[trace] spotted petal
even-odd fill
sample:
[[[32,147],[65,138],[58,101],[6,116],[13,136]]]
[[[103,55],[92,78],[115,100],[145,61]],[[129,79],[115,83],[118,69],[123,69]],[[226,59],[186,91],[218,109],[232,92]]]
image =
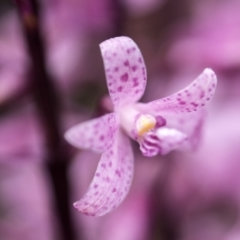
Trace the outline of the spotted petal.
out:
[[[192,82],[189,86],[182,90],[168,97],[153,101],[147,104],[139,104],[140,108],[154,115],[159,114],[163,111],[171,111],[177,113],[189,112],[193,112],[198,110],[206,105],[210,101],[214,94],[216,87],[217,83],[217,79],[215,73],[210,69],[205,69],[201,75]]]
[[[142,55],[138,47],[133,40],[127,37],[117,37],[105,41],[100,44],[100,47],[104,63],[105,70],[108,88],[109,90],[110,96],[115,107],[118,108],[138,101],[142,96],[145,90],[146,82],[146,69]]]
[[[111,143],[108,148],[103,154],[98,165],[95,175],[89,188],[87,192],[83,198],[79,201],[73,204],[77,209],[87,215],[96,216],[100,216],[105,214],[111,211],[117,207],[123,201],[127,194],[129,190],[132,181],[133,171],[133,155],[130,143],[128,137],[118,128],[112,135]]]
[[[71,144],[77,148],[84,149],[90,149],[96,152],[98,152],[102,153],[107,147],[111,138],[111,135],[114,130],[117,126],[117,123],[116,118],[114,113],[110,113],[98,118],[78,124],[78,125],[74,126],[68,130],[65,134],[65,139]]]

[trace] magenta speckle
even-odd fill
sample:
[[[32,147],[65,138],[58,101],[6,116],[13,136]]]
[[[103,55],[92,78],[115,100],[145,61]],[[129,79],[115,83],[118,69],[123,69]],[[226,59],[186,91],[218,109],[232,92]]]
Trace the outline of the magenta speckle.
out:
[[[137,70],[137,66],[132,66],[132,70],[135,71]]]
[[[195,108],[196,106],[197,108],[198,104],[194,102],[191,102],[191,106],[192,104]]]
[[[118,170],[116,170],[115,173],[118,177],[121,177],[121,172]]]
[[[103,141],[105,137],[102,135],[99,137],[99,140]]]
[[[180,101],[179,104],[181,105],[185,105],[187,103],[184,101]]]
[[[124,63],[125,66],[129,66],[129,61],[127,59]]]
[[[205,92],[203,90],[200,95],[201,100],[205,95]]]
[[[127,82],[128,80],[128,73],[126,73],[122,75],[120,79],[121,79],[122,82]]]
[[[134,82],[133,88],[134,87],[136,87],[140,84],[138,82]]]
[[[117,90],[119,91],[117,92],[122,92],[123,87],[121,86],[119,86]]]

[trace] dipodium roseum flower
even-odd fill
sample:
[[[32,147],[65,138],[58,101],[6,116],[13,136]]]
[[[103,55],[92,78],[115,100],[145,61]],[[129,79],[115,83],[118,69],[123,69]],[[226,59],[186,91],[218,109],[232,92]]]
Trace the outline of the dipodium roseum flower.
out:
[[[183,143],[188,141],[189,133],[195,133],[198,124],[192,124],[198,120],[193,114],[208,103],[215,91],[217,80],[214,72],[210,69],[205,69],[201,75],[186,88],[168,97],[145,104],[140,103],[136,103],[142,96],[144,92],[146,84],[146,70],[143,58],[140,51],[135,43],[129,37],[118,37],[102,42],[100,46],[103,59],[110,96],[114,106],[114,112],[92,120],[76,125],[66,132],[65,136],[66,140],[77,148],[90,149],[96,152],[102,153],[95,175],[85,196],[79,201],[73,204],[78,210],[88,215],[99,216],[106,214],[115,208],[123,201],[129,190],[133,175],[133,155],[129,139],[129,137],[135,140],[139,143],[141,152],[146,156],[150,157],[159,154],[166,154],[170,151],[180,147]],[[186,129],[185,133],[180,130]]]

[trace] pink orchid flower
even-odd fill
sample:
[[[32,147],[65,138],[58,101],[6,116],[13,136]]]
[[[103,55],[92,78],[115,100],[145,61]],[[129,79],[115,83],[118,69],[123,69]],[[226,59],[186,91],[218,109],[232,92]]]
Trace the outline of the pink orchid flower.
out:
[[[191,123],[198,122],[199,118],[193,117],[199,109],[206,105],[213,96],[216,86],[217,81],[216,76],[211,69],[205,69],[201,75],[186,88],[168,97],[150,102],[146,104],[140,103],[136,103],[142,96],[144,92],[146,84],[146,69],[143,58],[139,49],[135,43],[129,37],[119,37],[107,40],[100,44],[100,47],[103,58],[109,92],[114,106],[114,112],[103,116],[80,124],[73,127],[66,132],[65,137],[67,141],[77,148],[90,149],[96,152],[102,153],[95,175],[85,196],[79,201],[73,204],[78,210],[88,215],[95,216],[101,216],[115,209],[125,198],[129,190],[132,181],[133,173],[133,159],[134,159],[129,137],[135,140],[139,143],[143,155],[150,157],[159,154],[165,154],[174,149],[181,147],[183,143],[188,141],[189,134],[195,132],[198,125]]]

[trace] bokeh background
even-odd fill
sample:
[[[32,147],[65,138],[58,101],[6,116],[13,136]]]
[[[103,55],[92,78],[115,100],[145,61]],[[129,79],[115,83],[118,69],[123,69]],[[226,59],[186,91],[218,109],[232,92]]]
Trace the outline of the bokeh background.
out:
[[[30,27],[38,22],[41,43],[36,41],[31,49],[38,54],[44,53],[44,69],[47,80],[44,84],[51,82],[50,87],[35,83],[38,67],[31,56],[22,17],[26,13],[31,15],[31,8],[18,9],[21,4],[31,5],[34,0],[14,1],[1,0],[0,5],[0,240],[127,240],[240,240],[240,234],[240,13],[240,0],[60,0],[39,0],[37,9],[40,14],[34,20],[30,19]],[[135,176],[130,192],[123,204],[115,211],[103,217],[87,217],[73,208],[72,203],[82,197],[92,178],[100,156],[89,151],[76,150],[65,143],[62,136],[65,130],[79,122],[104,114],[106,102],[107,89],[99,47],[99,43],[109,38],[122,35],[131,37],[138,45],[142,52],[147,67],[148,83],[143,102],[167,96],[184,87],[200,74],[207,67],[213,68],[218,78],[218,87],[215,95],[208,107],[199,147],[193,152],[185,152],[174,151],[164,157],[144,158],[133,143],[135,158]],[[52,116],[58,127],[55,132],[58,137],[50,139],[54,134],[50,125],[46,123]],[[48,104],[57,110],[55,115],[48,111]],[[66,153],[55,156],[55,152],[61,153],[60,149],[66,149]]]

